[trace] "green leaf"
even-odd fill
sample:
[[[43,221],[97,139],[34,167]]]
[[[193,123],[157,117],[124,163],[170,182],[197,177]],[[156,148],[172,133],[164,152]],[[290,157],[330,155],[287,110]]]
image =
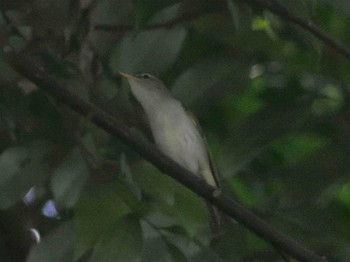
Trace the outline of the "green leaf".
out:
[[[205,59],[186,70],[181,74],[175,82],[172,88],[172,94],[187,105],[189,105],[202,98],[206,95],[210,88],[213,88],[220,84],[232,84],[232,80],[235,79],[236,84],[246,78],[241,75],[239,77],[236,73],[242,65],[239,62],[229,58],[217,57]]]
[[[350,14],[350,2],[342,0],[326,0],[326,2],[330,5],[334,6],[336,8],[340,11],[348,15]]]
[[[320,115],[325,114],[323,115],[331,114],[338,111],[343,105],[344,103],[344,97],[339,87],[332,84],[326,84],[324,87],[320,88],[320,98],[315,100],[313,103],[312,108],[315,113],[315,114]]]
[[[269,20],[267,18],[263,17],[255,17],[252,22],[252,30],[259,31],[265,31],[271,39],[276,40],[277,40],[277,37],[271,26],[271,24]]]
[[[159,7],[166,7],[164,8],[163,8],[155,14],[151,21],[151,24],[158,24],[165,23],[172,20],[180,17],[181,15],[182,7],[181,3],[180,3],[175,0],[165,0],[167,1],[161,0],[156,0],[157,3],[158,1]],[[174,3],[171,5],[169,4]],[[148,1],[147,4],[149,3]]]
[[[113,183],[106,185],[90,185],[90,187],[85,190],[76,206],[76,217],[75,221],[78,238],[78,244],[75,257],[79,257],[101,239],[113,231],[119,218],[130,212],[130,207],[125,203],[120,195],[124,193],[120,191],[120,186]]]
[[[262,200],[255,192],[251,192],[247,186],[239,179],[238,178],[234,178],[230,180],[230,184],[233,190],[237,196],[240,200],[242,202],[246,205],[249,206],[255,206]]]
[[[127,161],[125,154],[122,154],[120,160],[120,164],[121,172],[123,176],[123,181],[127,184],[129,188],[133,193],[137,199],[137,200],[141,200],[141,191],[138,185],[136,184],[132,175],[132,173],[128,164]]]
[[[143,232],[144,238],[143,250],[142,255],[143,261],[161,262],[172,261],[169,253],[167,249],[167,246],[160,232],[160,231],[153,227],[149,224],[145,222],[142,225]]]
[[[130,4],[121,4],[118,2],[106,0],[102,0],[97,2],[96,1],[96,6],[94,9],[94,20],[98,21],[98,23],[105,24],[110,24],[114,23],[119,22],[127,24],[128,23],[132,23],[134,20],[132,9],[134,7]],[[104,41],[100,41],[98,42],[102,42]]]
[[[232,20],[233,23],[236,30],[238,29],[240,24],[239,21],[239,10],[236,3],[232,0],[226,0],[228,8],[229,9]]]
[[[178,4],[173,5],[169,7],[165,8],[164,7],[168,6],[173,3],[176,3],[176,0],[152,0],[150,1],[138,0],[133,2],[135,2],[135,9],[136,13],[137,25],[142,28],[146,26],[146,25],[150,20],[153,21],[162,14],[166,11],[170,9],[172,12],[173,7],[176,6],[176,12],[178,8]],[[170,15],[168,11],[166,19],[172,18],[174,12],[170,13]],[[164,22],[162,20],[158,22]],[[151,18],[154,17],[153,19]]]
[[[132,172],[134,174],[134,178],[137,183],[141,189],[144,195],[151,199],[151,201],[160,203],[164,202],[170,205],[174,205],[174,188],[177,186],[173,180],[163,174],[159,173],[161,172],[148,162],[143,161],[131,166]]]
[[[286,163],[291,164],[295,163],[301,160],[309,155],[316,150],[323,147],[328,144],[328,139],[315,134],[294,134],[290,133],[285,137],[278,140],[273,143],[272,148],[283,155]]]
[[[59,208],[72,208],[76,203],[78,199],[80,193],[84,185],[89,174],[89,170],[86,161],[82,156],[78,148],[75,148],[69,153],[63,161],[61,165],[54,171],[53,176],[51,182],[51,186],[54,197]]]
[[[177,255],[180,259],[181,260],[173,260],[176,261],[182,261],[181,259],[184,259],[186,261],[194,261],[193,256],[201,251],[201,247],[203,243],[199,243],[196,238],[191,238],[191,240],[181,228],[179,231],[179,228],[173,227],[174,228],[169,228],[168,231],[164,232],[164,241],[166,242],[168,250],[172,256],[173,257],[177,257]],[[203,237],[202,241],[206,241],[208,239],[205,237]],[[191,259],[186,259],[186,258],[190,258]]]
[[[203,200],[182,185],[162,174],[148,163],[144,162],[143,165],[139,165],[137,169],[134,169],[135,176],[145,196],[146,200],[150,203],[153,208],[152,212],[147,212],[147,220],[153,224],[160,228],[167,228],[173,226],[180,226],[188,235],[193,236],[197,234],[202,227],[209,227],[209,214],[206,208]]]
[[[126,216],[121,219],[115,222],[117,223],[115,230],[111,231],[108,237],[98,243],[91,258],[91,262],[134,262],[141,261],[142,243],[142,234],[141,227],[139,223],[138,219],[131,216]]]
[[[43,174],[47,167],[48,146],[47,143],[37,142],[26,146],[19,146],[6,149],[0,156],[0,208],[3,209],[7,208],[23,198],[25,194],[33,186],[35,181]]]
[[[209,214],[204,206],[204,201],[188,189],[174,180],[162,174],[155,168],[146,162],[133,166],[133,173],[135,174],[135,178],[147,199],[157,211],[157,212],[148,213],[148,219],[159,227],[168,227],[171,225],[179,225],[184,228],[185,228],[187,233],[192,236],[196,234],[201,227],[209,224],[208,218]]]
[[[204,206],[204,201],[201,199],[191,191],[184,187],[180,187],[176,190],[174,207],[176,214],[177,218],[182,222],[182,225],[186,230],[189,236],[195,236],[199,231],[199,229],[205,226],[209,227],[209,214],[207,210]]]
[[[167,241],[166,243],[167,243],[168,252],[170,253],[172,261],[181,262],[187,262],[188,260],[184,253],[176,246]]]
[[[149,72],[159,74],[165,71],[173,64],[176,59],[186,35],[186,30],[181,27],[175,27],[171,29],[162,29],[149,31],[145,31],[138,33],[135,35],[129,35],[123,38],[118,49],[112,54],[111,63],[111,67],[117,70],[132,72],[136,72],[140,71],[145,72]]]
[[[341,186],[341,188],[337,193],[336,198],[349,209],[350,209],[350,183],[345,183],[345,184]]]
[[[63,223],[57,228],[52,231],[47,235],[36,245],[31,249],[26,262],[54,262],[73,261],[74,248],[75,240],[75,236],[73,230],[73,225],[71,221]]]

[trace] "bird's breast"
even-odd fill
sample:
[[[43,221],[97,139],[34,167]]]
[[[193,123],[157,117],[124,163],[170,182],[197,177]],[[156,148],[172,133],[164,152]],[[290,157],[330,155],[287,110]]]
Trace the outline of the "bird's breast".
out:
[[[193,122],[188,116],[183,108],[173,107],[165,108],[160,110],[155,114],[153,114],[153,119],[149,118],[155,142],[161,151],[180,164],[194,173],[199,174],[199,170],[201,169],[200,164],[203,163],[208,162],[205,146],[200,134]]]

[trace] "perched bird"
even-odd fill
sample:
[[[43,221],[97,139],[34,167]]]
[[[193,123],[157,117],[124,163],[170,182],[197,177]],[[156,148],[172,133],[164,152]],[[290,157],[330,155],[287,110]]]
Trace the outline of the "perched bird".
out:
[[[146,73],[142,73],[134,76],[127,73],[120,72],[121,75],[127,79],[130,85],[132,94],[141,105],[146,115],[149,122],[154,140],[157,146],[163,153],[171,158],[179,164],[195,174],[203,178],[209,184],[216,187],[220,186],[217,174],[214,169],[209,155],[205,141],[196,122],[185,109],[179,100],[174,98],[163,82],[150,74]],[[219,229],[222,223],[221,214],[208,203],[208,207],[212,218],[212,226],[214,230]]]

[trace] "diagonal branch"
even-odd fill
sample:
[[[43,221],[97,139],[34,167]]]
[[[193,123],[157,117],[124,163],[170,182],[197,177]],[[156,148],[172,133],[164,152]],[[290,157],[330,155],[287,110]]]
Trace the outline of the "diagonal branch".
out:
[[[250,4],[258,5],[271,11],[271,12],[285,20],[287,20],[309,32],[322,41],[326,45],[332,48],[337,52],[342,55],[346,58],[350,60],[350,48],[346,47],[345,45],[335,38],[331,36],[322,30],[316,25],[311,21],[306,21],[290,12],[286,8],[275,1],[271,0],[249,0]],[[194,14],[185,14],[178,17],[172,20],[162,23],[148,25],[143,29],[147,30],[152,30],[164,28],[170,28],[173,26],[191,21],[204,14],[196,13]],[[124,33],[130,31],[135,30],[135,26],[131,25],[118,25],[98,24],[93,27],[97,30],[110,31],[114,31]]]
[[[337,52],[344,56],[346,58],[350,60],[350,49],[343,44],[335,38],[332,37],[328,34],[322,30],[311,21],[306,21],[296,16],[290,12],[283,6],[272,0],[250,0],[248,1],[261,6],[269,10],[276,15],[295,24],[314,35],[314,36],[318,38],[326,45],[332,48]]]
[[[179,165],[159,151],[154,145],[146,141],[121,122],[117,120],[110,115],[93,104],[82,99],[66,89],[64,84],[54,77],[46,73],[29,58],[16,55],[9,55],[7,59],[12,66],[18,73],[27,78],[52,96],[61,101],[83,116],[89,117],[91,121],[112,135],[117,137],[153,164],[160,170],[188,188],[223,211],[253,232],[287,254],[301,261],[326,261],[326,259],[316,255],[311,251],[305,248],[292,239],[280,232],[270,226],[250,211],[241,205],[220,192],[215,188],[209,185],[203,180]]]

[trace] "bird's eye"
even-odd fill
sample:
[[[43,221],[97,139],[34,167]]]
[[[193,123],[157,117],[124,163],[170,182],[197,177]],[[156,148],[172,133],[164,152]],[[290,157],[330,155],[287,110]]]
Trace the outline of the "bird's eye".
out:
[[[150,75],[148,74],[143,74],[140,76],[144,79],[149,79],[150,77]]]

